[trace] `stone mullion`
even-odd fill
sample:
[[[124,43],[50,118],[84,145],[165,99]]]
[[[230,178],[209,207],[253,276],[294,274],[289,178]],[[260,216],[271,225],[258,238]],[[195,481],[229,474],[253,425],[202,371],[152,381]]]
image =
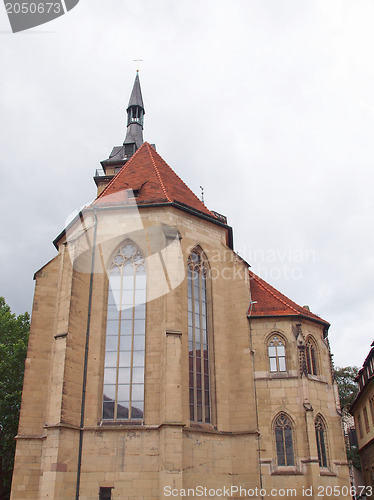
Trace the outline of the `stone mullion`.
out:
[[[119,309],[118,322],[119,320],[118,327],[117,350],[117,357],[116,376],[115,397],[114,416],[114,420],[118,419],[117,418],[118,395],[118,389],[119,371],[120,343],[121,321],[122,304],[123,284],[123,266],[121,266],[121,270],[120,291]]]
[[[197,419],[197,379],[196,356],[196,336],[195,313],[195,286],[196,272],[194,268],[192,275],[193,277],[191,289],[192,289],[192,321],[193,343],[193,386],[194,408],[194,421],[198,420]]]
[[[201,380],[202,402],[202,422],[205,423],[205,365],[204,354],[203,331],[203,316],[202,303],[203,303],[202,299],[203,295],[202,276],[202,270],[200,267],[199,278],[199,285],[200,295],[199,300],[200,322],[200,341],[201,349],[200,353],[201,359]]]
[[[132,313],[132,321],[131,344],[131,351],[130,372],[130,376],[129,399],[129,419],[131,419],[132,397],[133,374],[133,369],[134,347],[134,332],[135,310],[135,293],[136,287],[135,289],[136,283],[136,268],[134,264],[133,265],[133,290]]]

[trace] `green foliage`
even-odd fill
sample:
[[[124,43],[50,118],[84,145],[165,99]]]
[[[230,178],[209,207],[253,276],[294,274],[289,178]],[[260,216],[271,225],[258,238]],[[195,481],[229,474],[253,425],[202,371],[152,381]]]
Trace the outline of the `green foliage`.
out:
[[[357,447],[351,447],[347,446],[346,448],[347,458],[349,463],[352,463],[353,466],[359,470],[361,470],[361,463],[359,454],[358,449]]]
[[[348,411],[358,391],[358,386],[355,381],[358,374],[359,368],[352,366],[348,366],[346,367],[337,367],[335,370],[335,377],[337,382],[340,400],[342,411]]]
[[[28,313],[17,316],[11,313],[10,307],[6,303],[3,297],[0,297],[0,424],[2,428],[0,444],[0,500],[9,498],[13,466],[15,447],[15,437],[17,433],[21,401],[24,370],[24,365],[26,357],[30,322]]]
[[[359,368],[352,366],[348,366],[346,367],[337,367],[335,370],[335,378],[337,382],[342,412],[342,416],[343,422],[348,422],[353,418],[349,413],[349,409],[358,391],[358,386],[355,380],[359,372]],[[350,446],[348,440],[346,442],[346,450],[348,462],[361,471],[361,464],[358,449],[357,447]]]

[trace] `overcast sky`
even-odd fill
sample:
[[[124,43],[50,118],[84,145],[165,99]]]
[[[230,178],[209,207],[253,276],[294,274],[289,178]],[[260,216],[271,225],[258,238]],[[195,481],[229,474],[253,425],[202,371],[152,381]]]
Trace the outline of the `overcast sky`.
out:
[[[125,111],[135,76],[135,59],[143,59],[140,75],[146,112],[144,136],[198,196],[204,185],[206,206],[227,216],[234,229],[235,249],[251,264],[253,271],[301,305],[306,305],[332,324],[329,335],[336,366],[362,365],[373,340],[374,309],[373,258],[374,73],[372,52],[374,45],[374,4],[372,0],[186,0],[80,0],[79,5],[62,18],[24,33],[12,34],[4,8],[0,6],[0,114],[1,188],[0,292],[15,312],[31,311],[34,285],[32,274],[56,254],[51,241],[61,232],[68,214],[95,198],[94,173],[113,146],[123,143],[126,126]]]

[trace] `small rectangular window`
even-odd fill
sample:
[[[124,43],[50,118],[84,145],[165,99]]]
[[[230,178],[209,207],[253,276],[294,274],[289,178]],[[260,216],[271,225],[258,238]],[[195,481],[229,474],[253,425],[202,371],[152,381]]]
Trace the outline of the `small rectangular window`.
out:
[[[370,407],[372,420],[373,426],[374,424],[374,396],[370,399],[369,404],[370,402]]]
[[[360,437],[362,440],[363,436],[363,433],[361,421],[361,415],[359,415],[357,421],[358,421],[358,425]]]
[[[111,500],[112,496],[111,492],[113,487],[100,487],[99,498],[99,500]]]
[[[366,432],[368,433],[370,429],[368,415],[366,405],[363,410],[364,419],[365,423]]]

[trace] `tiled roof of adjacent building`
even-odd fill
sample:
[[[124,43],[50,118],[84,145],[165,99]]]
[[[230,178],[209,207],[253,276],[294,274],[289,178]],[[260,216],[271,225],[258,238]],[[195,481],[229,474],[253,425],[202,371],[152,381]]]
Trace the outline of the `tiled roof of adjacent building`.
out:
[[[308,308],[300,306],[274,288],[258,276],[249,270],[251,299],[251,305],[248,314],[252,317],[257,317],[292,316],[298,316],[313,320],[328,326],[330,324],[320,317],[312,313]]]
[[[94,202],[94,204],[99,205],[107,203],[121,203],[125,198],[128,189],[132,189],[136,194],[136,205],[146,204],[175,203],[184,206],[211,217],[216,220],[218,219],[189,188],[182,180],[161,157],[149,143],[145,142],[124,165]]]

